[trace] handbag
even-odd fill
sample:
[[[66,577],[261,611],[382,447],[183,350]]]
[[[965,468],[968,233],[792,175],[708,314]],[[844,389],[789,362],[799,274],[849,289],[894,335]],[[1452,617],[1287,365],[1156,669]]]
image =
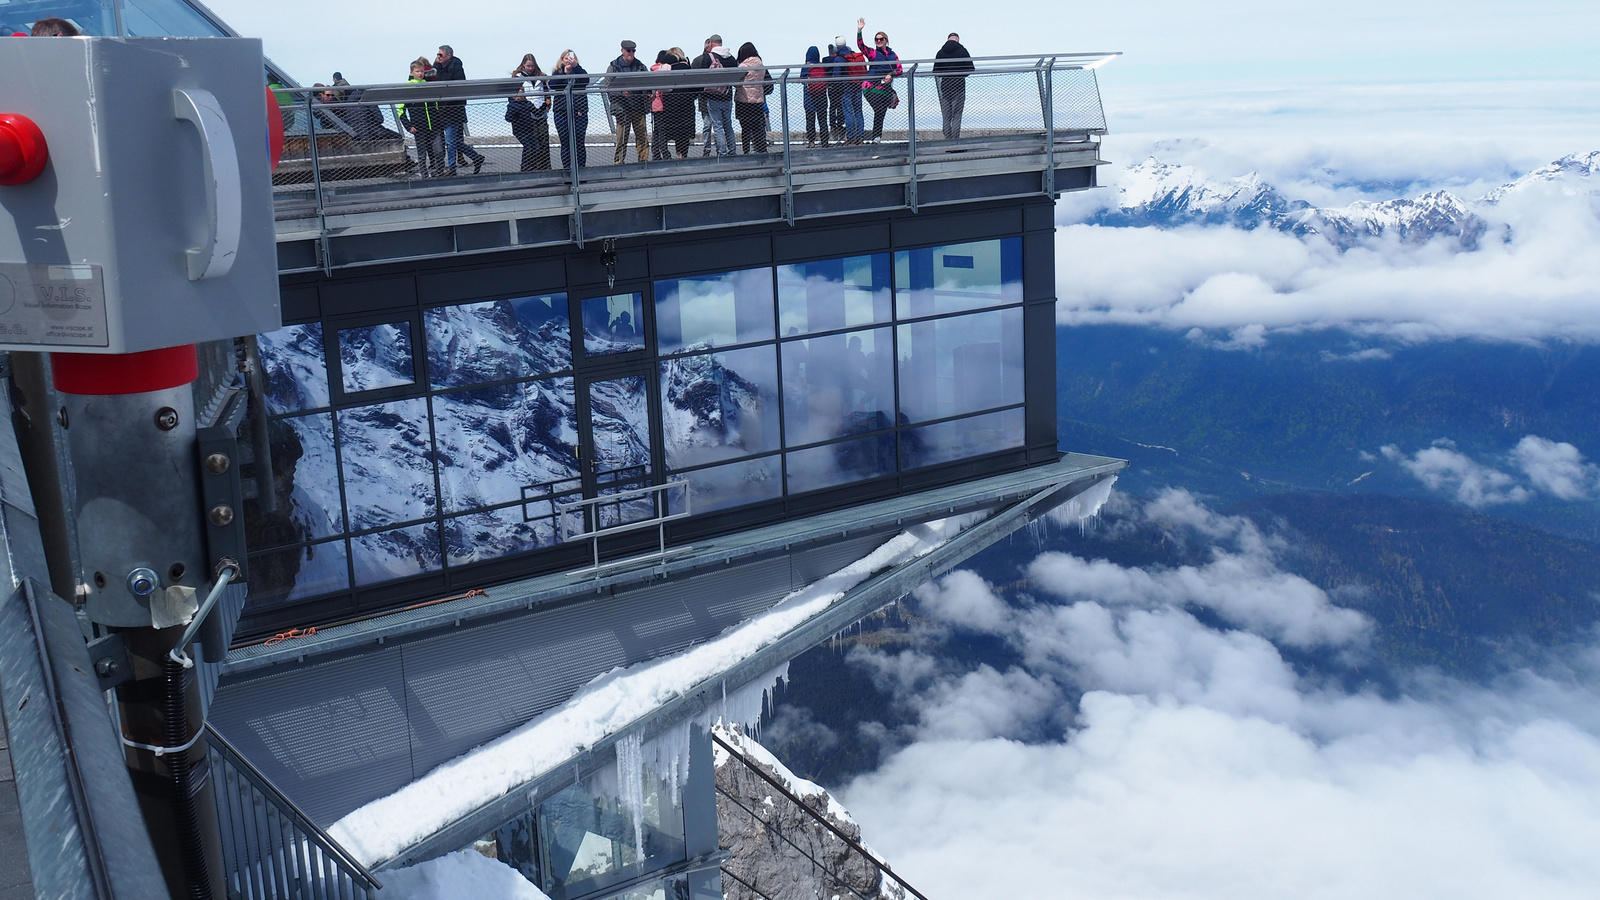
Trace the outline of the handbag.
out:
[[[515,122],[534,117],[531,102],[514,97],[508,99],[504,117],[506,122]]]
[[[894,109],[899,107],[900,103],[900,98],[896,89],[891,89],[891,100],[889,108]]]

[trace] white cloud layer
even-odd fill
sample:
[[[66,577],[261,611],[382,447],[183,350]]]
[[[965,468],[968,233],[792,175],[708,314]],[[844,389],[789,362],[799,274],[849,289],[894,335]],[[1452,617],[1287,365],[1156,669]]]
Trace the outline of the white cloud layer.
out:
[[[1600,340],[1600,253],[1600,199],[1550,185],[1531,186],[1486,211],[1493,227],[1477,251],[1459,252],[1442,240],[1418,246],[1386,239],[1341,254],[1316,237],[1304,240],[1267,229],[1249,231],[1218,227],[1168,230],[1071,225],[1057,229],[1058,321],[1066,325],[1113,323],[1214,330],[1253,344],[1275,329],[1340,328],[1407,341],[1468,337],[1531,342],[1549,339]]]
[[[1019,650],[1023,663],[1003,673],[987,666],[959,673],[919,652],[862,653],[920,714],[917,740],[841,792],[872,842],[914,885],[955,896],[1126,898],[1587,898],[1600,879],[1600,709],[1600,652],[1571,653],[1562,679],[1522,671],[1486,688],[1419,673],[1396,699],[1347,690],[1298,673],[1277,649],[1290,641],[1359,653],[1359,641],[1321,592],[1275,568],[1276,542],[1242,520],[1215,515],[1182,492],[1171,492],[1142,510],[1147,521],[1166,523],[1174,539],[1212,542],[1216,563],[1186,573],[1143,571],[1047,553],[1032,565],[1035,584],[1055,599],[994,607],[992,589],[969,573],[947,578],[917,601],[944,625],[997,635]],[[1208,624],[1195,614],[1204,606],[1235,627]],[[1243,600],[1216,599],[1229,584]]]
[[[1574,445],[1528,434],[1515,444],[1504,461],[1526,481],[1526,486],[1515,475],[1492,464],[1476,460],[1459,450],[1452,441],[1441,437],[1430,446],[1407,455],[1396,444],[1380,447],[1381,455],[1413,476],[1430,489],[1473,508],[1530,501],[1539,491],[1560,500],[1578,501],[1592,498],[1600,486],[1600,467],[1586,461],[1581,451]]]

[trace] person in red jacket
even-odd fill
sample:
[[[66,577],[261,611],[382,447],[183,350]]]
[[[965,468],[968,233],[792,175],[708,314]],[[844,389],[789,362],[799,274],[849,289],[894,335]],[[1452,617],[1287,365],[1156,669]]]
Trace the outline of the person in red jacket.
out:
[[[846,144],[861,144],[864,125],[862,106],[862,82],[867,73],[866,57],[849,46],[846,36],[841,35],[834,38],[838,56],[842,64],[842,72],[829,72],[847,76],[848,80],[841,86],[839,96],[843,106]]]

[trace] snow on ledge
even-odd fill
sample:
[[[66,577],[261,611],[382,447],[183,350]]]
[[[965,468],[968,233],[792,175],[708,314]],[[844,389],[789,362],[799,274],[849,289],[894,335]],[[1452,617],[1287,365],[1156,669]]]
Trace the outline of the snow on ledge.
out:
[[[943,519],[908,528],[865,557],[786,596],[767,611],[702,644],[673,655],[604,673],[579,690],[570,700],[509,733],[445,763],[405,787],[354,810],[329,828],[330,835],[367,866],[385,860],[512,790],[548,772],[609,735],[620,732],[663,704],[686,694],[773,643],[841,599],[844,594],[878,572],[927,554],[987,514],[972,514]]]

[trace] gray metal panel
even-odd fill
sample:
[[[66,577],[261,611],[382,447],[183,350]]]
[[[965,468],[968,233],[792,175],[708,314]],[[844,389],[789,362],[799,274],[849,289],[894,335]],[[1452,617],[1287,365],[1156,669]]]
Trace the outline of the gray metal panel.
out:
[[[388,648],[353,657],[275,673],[268,677],[224,683],[210,710],[210,719],[260,770],[320,824],[330,823],[368,798],[393,791],[421,774],[413,769],[411,754],[412,739],[405,703],[402,658],[398,648]]]
[[[405,646],[406,687],[413,732],[419,738],[413,756],[419,774],[509,731],[570,698],[580,687],[604,672],[673,653],[707,639],[774,603],[790,591],[787,560],[772,559],[702,576],[669,581],[500,624],[462,630]]]
[[[844,540],[795,554],[790,558],[792,572],[791,581],[792,589],[796,589],[834,572],[854,561],[862,558],[884,543],[888,538],[883,535],[870,535],[859,538]]]

